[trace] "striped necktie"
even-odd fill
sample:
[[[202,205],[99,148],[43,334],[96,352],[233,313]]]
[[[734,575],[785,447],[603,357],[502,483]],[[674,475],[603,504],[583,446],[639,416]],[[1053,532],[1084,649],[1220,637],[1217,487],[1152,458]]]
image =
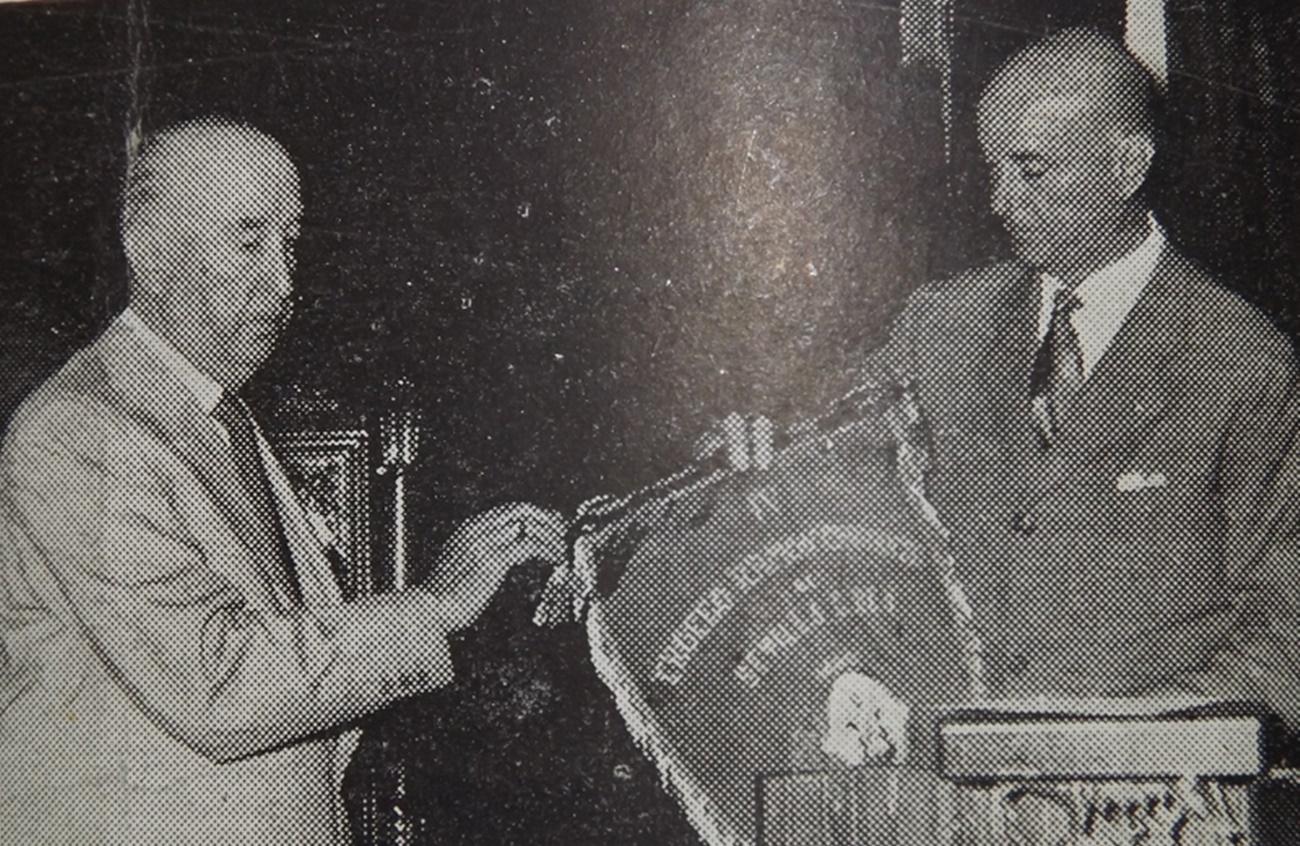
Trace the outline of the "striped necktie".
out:
[[[1083,357],[1079,339],[1072,322],[1072,314],[1083,304],[1071,290],[1062,288],[1056,291],[1048,330],[1036,354],[1030,375],[1030,393],[1037,430],[1044,448],[1050,447],[1060,433],[1064,414],[1070,401],[1084,382]]]

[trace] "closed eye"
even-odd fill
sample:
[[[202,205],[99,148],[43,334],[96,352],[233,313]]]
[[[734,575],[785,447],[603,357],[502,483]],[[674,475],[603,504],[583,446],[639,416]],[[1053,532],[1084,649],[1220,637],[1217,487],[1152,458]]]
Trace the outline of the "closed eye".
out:
[[[1031,181],[1041,178],[1049,171],[1049,163],[1040,156],[1032,154],[1013,155],[1012,160],[1019,169],[1021,178],[1027,181]]]

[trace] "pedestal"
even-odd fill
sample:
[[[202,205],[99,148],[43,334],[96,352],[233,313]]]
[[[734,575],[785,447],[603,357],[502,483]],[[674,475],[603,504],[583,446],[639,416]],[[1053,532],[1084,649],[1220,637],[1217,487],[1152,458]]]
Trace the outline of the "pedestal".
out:
[[[1263,845],[1251,788],[1262,778],[1265,755],[1262,722],[1254,717],[1199,714],[1124,717],[964,715],[940,723],[937,766],[925,770],[889,767],[767,774],[758,783],[759,842],[765,846],[900,846],[915,844],[946,846],[1132,846],[1155,844],[1194,846]]]

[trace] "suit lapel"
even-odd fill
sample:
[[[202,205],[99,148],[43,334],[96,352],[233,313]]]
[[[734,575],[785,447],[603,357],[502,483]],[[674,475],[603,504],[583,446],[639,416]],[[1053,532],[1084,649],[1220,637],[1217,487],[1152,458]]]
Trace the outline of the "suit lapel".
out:
[[[222,437],[217,423],[204,413],[190,390],[182,384],[138,341],[127,327],[116,322],[105,334],[99,346],[99,355],[133,417],[153,431],[169,446],[199,481],[257,569],[255,584],[260,588],[261,598],[283,608],[291,603],[273,550],[264,537],[262,521],[257,517],[241,481],[228,445]],[[226,572],[227,577],[242,585],[250,585],[247,574]]]
[[[1018,470],[1017,476],[1036,473],[1041,462],[1037,432],[1034,428],[1029,385],[1030,369],[1038,346],[1037,323],[1040,303],[1036,276],[1027,266],[1017,265],[1015,274],[996,299],[988,320],[996,328],[976,378],[985,379],[984,395],[990,404],[985,419],[995,426],[994,440],[1004,445],[1003,460]]]
[[[1183,303],[1184,292],[1178,284],[1180,255],[1167,246],[1147,287],[1091,375],[1069,405],[1061,433],[1048,454],[1047,468],[1032,497],[1036,503],[1100,454],[1110,459],[1121,459],[1166,407],[1170,388],[1169,365],[1182,347],[1187,310]]]
[[[304,599],[308,605],[332,605],[342,601],[342,594],[324,550],[324,543],[310,523],[299,499],[269,445],[259,433],[258,439],[264,463],[267,469],[273,497],[281,518],[294,567],[303,591]]]

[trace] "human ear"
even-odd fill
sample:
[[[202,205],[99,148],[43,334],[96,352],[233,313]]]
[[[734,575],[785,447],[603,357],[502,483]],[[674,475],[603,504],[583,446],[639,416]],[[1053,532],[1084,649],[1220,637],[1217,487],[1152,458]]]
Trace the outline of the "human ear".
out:
[[[1112,166],[1112,171],[1118,191],[1125,200],[1131,199],[1143,185],[1150,170],[1154,156],[1154,144],[1146,134],[1135,133],[1120,137],[1115,145]]]
[[[164,244],[165,240],[151,221],[141,216],[126,220],[122,223],[122,241],[133,289],[152,297],[161,295],[167,276],[168,258]]]

